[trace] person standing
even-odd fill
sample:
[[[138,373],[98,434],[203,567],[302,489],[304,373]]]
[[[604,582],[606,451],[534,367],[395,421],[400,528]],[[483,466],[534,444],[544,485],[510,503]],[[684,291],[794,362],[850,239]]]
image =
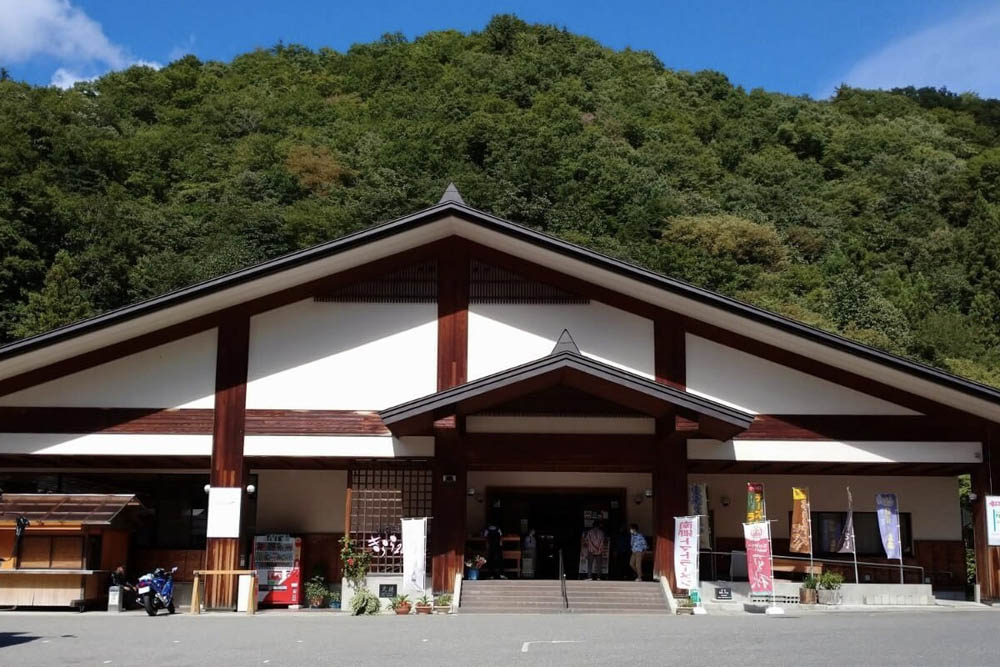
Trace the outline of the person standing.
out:
[[[588,580],[593,580],[596,576],[599,580],[602,570],[603,560],[603,556],[605,545],[605,534],[599,521],[595,521],[590,530],[585,534],[584,541],[584,547],[586,551],[587,559],[587,564]]]
[[[524,538],[522,556],[522,565],[521,576],[527,578],[535,578],[537,558],[537,540],[534,527],[532,528]]]
[[[633,523],[630,526],[630,539],[631,549],[630,566],[636,575],[635,581],[642,581],[642,576],[643,556],[648,547],[647,543],[643,535],[639,531],[637,524]]]
[[[483,536],[486,542],[487,552],[486,556],[487,560],[487,567],[493,579],[505,579],[503,572],[502,532],[496,523],[491,523],[483,530]]]

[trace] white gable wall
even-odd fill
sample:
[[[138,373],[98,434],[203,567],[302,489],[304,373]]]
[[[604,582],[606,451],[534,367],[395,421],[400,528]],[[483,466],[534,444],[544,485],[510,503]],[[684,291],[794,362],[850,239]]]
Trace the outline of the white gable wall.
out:
[[[378,410],[435,392],[437,385],[437,303],[328,303],[307,299],[255,316],[251,320],[247,397],[247,409]]]
[[[687,391],[751,413],[760,414],[810,414],[915,415],[919,413],[874,397],[691,334],[686,334],[686,373]]]
[[[652,321],[596,301],[585,304],[470,304],[468,328],[468,380],[474,380],[546,356],[551,352],[563,329],[568,330],[584,355],[650,378],[654,378],[654,338]]]
[[[0,397],[0,405],[7,406],[126,408],[214,408],[217,329],[212,329],[174,341]]]

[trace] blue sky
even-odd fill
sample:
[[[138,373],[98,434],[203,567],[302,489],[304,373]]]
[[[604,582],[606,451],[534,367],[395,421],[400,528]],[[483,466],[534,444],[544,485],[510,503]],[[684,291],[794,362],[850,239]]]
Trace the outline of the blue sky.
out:
[[[189,52],[203,59],[227,60],[245,51],[282,42],[343,50],[357,42],[370,41],[387,32],[399,31],[411,38],[432,30],[451,28],[468,31],[481,29],[494,13],[511,12],[528,21],[554,24],[592,37],[612,48],[650,49],[669,67],[688,70],[717,69],[742,86],[826,98],[840,82],[867,87],[889,87],[906,84],[944,86],[957,92],[973,90],[985,97],[1000,97],[1000,3],[981,0],[872,0],[848,2],[741,0],[651,0],[639,2],[542,1],[477,2],[473,0],[430,2],[295,0],[0,0],[0,62],[16,78],[43,85],[69,85],[75,81],[141,62],[157,67]]]

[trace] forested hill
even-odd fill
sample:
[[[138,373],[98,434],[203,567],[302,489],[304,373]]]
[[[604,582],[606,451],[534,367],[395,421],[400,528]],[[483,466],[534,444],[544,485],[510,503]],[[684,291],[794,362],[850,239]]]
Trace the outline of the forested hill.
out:
[[[396,35],[340,52],[284,46],[248,53],[228,63],[181,59],[158,71],[137,67],[65,91],[0,81],[0,332],[9,341],[335,237],[434,203],[451,180],[471,205],[873,345],[1000,387],[1000,102],[930,89],[879,92],[843,88],[829,101],[818,101],[734,87],[722,73],[672,71],[648,52],[614,51],[565,31],[499,15],[479,33],[435,32],[410,42]]]

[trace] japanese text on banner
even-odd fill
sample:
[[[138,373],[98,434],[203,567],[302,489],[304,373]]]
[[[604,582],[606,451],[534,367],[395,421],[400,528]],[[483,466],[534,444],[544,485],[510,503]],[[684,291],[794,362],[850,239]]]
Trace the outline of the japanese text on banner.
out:
[[[675,517],[674,556],[674,571],[677,589],[697,589],[699,584],[699,516],[688,516],[686,517]]]

